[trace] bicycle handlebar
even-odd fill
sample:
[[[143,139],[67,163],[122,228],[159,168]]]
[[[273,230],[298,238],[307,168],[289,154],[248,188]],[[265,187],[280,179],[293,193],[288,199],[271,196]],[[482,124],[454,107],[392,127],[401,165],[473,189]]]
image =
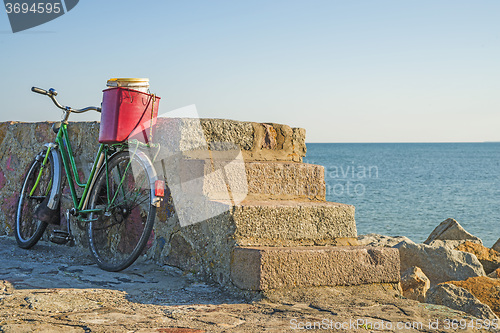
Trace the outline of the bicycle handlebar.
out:
[[[42,89],[37,87],[32,87],[31,90],[33,92],[45,95],[48,95],[49,94],[48,91]]]
[[[101,108],[97,107],[88,107],[80,109],[74,109],[68,106],[64,106],[59,103],[54,97],[58,95],[57,94],[56,90],[52,88],[48,90],[49,91],[37,87],[33,87],[32,86],[31,91],[36,93],[49,96],[55,105],[66,112],[65,118],[64,120],[68,119],[70,113],[74,112],[75,113],[82,113],[93,110],[99,112],[101,112]]]

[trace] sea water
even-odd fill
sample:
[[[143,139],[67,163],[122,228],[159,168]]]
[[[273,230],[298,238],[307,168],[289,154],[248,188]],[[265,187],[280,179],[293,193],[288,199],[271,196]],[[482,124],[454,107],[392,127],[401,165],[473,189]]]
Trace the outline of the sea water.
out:
[[[307,154],[303,162],[325,166],[326,200],[354,205],[356,209],[356,223],[359,234],[376,233],[394,236],[404,235],[416,242],[423,242],[438,224],[448,218],[454,218],[469,232],[481,238],[486,246],[491,246],[500,236],[500,143],[492,143],[307,143]]]

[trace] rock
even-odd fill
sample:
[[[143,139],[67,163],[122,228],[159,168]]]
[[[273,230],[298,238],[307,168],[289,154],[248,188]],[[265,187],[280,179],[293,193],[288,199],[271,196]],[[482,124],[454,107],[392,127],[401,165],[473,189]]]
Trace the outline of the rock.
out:
[[[409,268],[404,272],[402,273],[401,282],[402,287],[404,296],[410,299],[416,300],[420,302],[424,302],[426,293],[430,287],[430,281],[420,268],[414,266]]]
[[[14,288],[11,283],[5,280],[0,280],[0,295],[9,294],[13,292]]]
[[[492,247],[492,249],[498,252],[500,252],[500,237]]]
[[[500,316],[500,281],[498,280],[487,277],[473,277],[475,278],[470,278],[465,281],[451,281],[447,283],[463,288],[467,290],[483,303],[489,306],[494,313],[498,316]]]
[[[388,236],[372,233],[370,234],[362,235],[358,236],[358,241],[359,245],[365,246],[382,247],[392,247],[397,244],[403,241],[412,242],[410,239],[404,236]]]
[[[449,250],[455,250],[462,244],[466,242],[471,242],[473,243],[482,245],[482,242],[479,240],[433,240],[435,241],[431,241],[428,245],[435,247],[444,247],[448,249]]]
[[[449,218],[448,219],[440,223],[440,225],[435,228],[424,243],[424,244],[428,244],[434,240],[479,240],[482,245],[482,241],[478,237],[474,236],[466,231],[456,220]]]
[[[500,267],[500,253],[492,249],[486,247],[480,244],[475,243],[468,241],[458,246],[456,249],[462,251],[474,254],[479,260],[483,266],[486,274],[491,273]]]
[[[193,249],[192,245],[178,232],[175,232],[172,236],[169,242],[170,251],[164,260],[165,264],[179,268],[185,271],[190,271],[196,268],[196,253]]]
[[[393,247],[399,249],[402,273],[412,266],[418,266],[430,280],[432,285],[452,280],[464,280],[470,277],[481,276],[485,275],[483,267],[477,258],[472,254],[460,251],[450,250],[444,247],[435,247],[424,244],[418,244],[406,242],[402,242]]]
[[[497,269],[489,274],[488,273],[488,277],[498,279],[500,279],[500,268]]]
[[[490,308],[489,306],[482,303],[471,293],[466,289],[456,286],[453,284],[439,284],[428,291],[426,299],[426,303],[446,306],[452,309],[463,311],[473,316],[484,320],[488,319],[491,320],[498,319],[494,312]]]

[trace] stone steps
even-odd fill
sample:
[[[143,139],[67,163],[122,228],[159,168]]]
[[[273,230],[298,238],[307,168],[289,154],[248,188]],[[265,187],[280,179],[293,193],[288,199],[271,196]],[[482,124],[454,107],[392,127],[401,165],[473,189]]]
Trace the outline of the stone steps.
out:
[[[175,233],[175,237],[169,236],[172,246],[166,248],[164,263],[174,265],[184,270],[196,270],[222,284],[231,282],[230,272],[235,263],[231,258],[234,252],[249,246],[260,247],[302,247],[308,249],[317,246],[357,245],[357,234],[354,216],[355,206],[323,201],[285,200],[245,200],[236,204],[226,201],[211,201],[202,196],[198,199],[188,195],[185,202],[174,201],[176,217],[180,226]],[[169,227],[168,218],[160,219],[166,221],[155,225],[157,234],[165,233],[160,228]]]
[[[284,289],[306,287],[339,286],[357,285],[375,283],[398,283],[400,276],[399,254],[397,249],[376,247],[340,247],[323,246],[319,247],[239,247],[234,249],[231,260],[231,279],[234,285],[241,289],[259,291],[274,289]]]

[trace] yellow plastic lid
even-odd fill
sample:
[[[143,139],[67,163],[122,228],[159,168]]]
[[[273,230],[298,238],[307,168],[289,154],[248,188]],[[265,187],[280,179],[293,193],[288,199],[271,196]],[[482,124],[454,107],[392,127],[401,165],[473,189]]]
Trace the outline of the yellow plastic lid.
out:
[[[137,85],[149,85],[149,79],[147,78],[112,78],[107,81],[107,86],[111,86],[114,87],[118,86]]]

